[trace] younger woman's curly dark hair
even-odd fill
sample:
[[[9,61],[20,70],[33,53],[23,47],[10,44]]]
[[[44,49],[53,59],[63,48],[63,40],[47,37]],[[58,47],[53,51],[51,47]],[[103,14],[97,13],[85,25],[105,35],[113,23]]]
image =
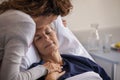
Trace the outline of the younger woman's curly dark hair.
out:
[[[54,15],[58,15],[65,16],[70,12],[73,7],[70,0],[7,0],[9,1],[5,1],[0,4],[0,14],[1,14],[6,11],[10,9],[13,9],[22,11],[30,15],[31,16],[37,17],[42,15],[43,16],[48,16],[52,14]]]

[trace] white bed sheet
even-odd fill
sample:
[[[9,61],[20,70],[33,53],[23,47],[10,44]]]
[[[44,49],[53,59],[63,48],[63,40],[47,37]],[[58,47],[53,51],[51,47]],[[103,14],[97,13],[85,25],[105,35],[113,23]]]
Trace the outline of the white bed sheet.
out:
[[[100,75],[92,71],[88,71],[90,72],[86,72],[72,77],[65,79],[66,80],[104,80],[99,76]]]

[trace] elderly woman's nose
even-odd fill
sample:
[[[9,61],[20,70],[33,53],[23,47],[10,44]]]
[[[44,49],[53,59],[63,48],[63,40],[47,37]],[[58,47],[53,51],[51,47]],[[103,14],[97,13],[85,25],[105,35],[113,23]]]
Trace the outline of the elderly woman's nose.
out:
[[[49,40],[49,36],[45,35],[44,38],[45,40]]]

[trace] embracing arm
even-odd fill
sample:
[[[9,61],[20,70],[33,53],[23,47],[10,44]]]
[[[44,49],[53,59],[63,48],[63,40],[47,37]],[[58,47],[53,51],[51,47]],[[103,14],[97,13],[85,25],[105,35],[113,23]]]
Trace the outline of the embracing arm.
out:
[[[2,27],[6,27],[3,29],[6,30],[5,34],[3,36],[5,37],[4,41],[5,39],[4,48],[4,56],[2,62],[0,74],[0,80],[34,80],[46,74],[46,72],[47,72],[45,67],[41,65],[39,65],[26,71],[22,72],[20,71],[20,67],[23,55],[24,57],[26,53],[28,48],[30,45],[33,39],[35,31],[35,25],[33,21],[29,20],[31,18],[29,17],[25,17],[25,19],[23,18],[22,17],[23,14],[18,17],[18,13],[17,16],[16,15],[16,14],[13,14],[12,18],[12,20],[7,21],[5,22],[8,22],[8,25],[4,26]],[[11,13],[8,14],[10,20],[10,16],[9,14]],[[14,19],[13,18],[15,17],[16,16],[16,18]],[[14,20],[15,21],[11,21],[13,20]],[[17,20],[15,19],[17,18]]]

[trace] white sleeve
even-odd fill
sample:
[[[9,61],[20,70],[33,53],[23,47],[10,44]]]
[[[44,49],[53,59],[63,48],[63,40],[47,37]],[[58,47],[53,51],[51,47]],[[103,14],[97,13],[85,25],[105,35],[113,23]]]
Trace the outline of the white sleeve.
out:
[[[54,21],[54,25],[57,35],[59,42],[59,50],[61,54],[65,53],[63,54],[69,54],[67,53],[77,55],[89,58],[89,59],[93,60],[93,59],[82,45],[79,41],[69,29],[67,26],[67,28],[65,27],[64,26],[62,22],[60,15],[57,20]]]
[[[27,70],[32,64],[40,61],[41,60],[39,55],[36,49],[32,43],[31,45],[28,49],[27,53],[25,55],[22,59],[22,64],[21,62],[20,70],[23,71]]]
[[[0,80],[33,80],[37,79],[42,76],[46,74],[47,71],[45,67],[41,65],[39,65],[35,67],[25,71],[20,71],[20,67],[22,59],[25,55],[28,50],[28,48],[32,42],[34,37],[36,27],[35,29],[35,25],[36,26],[34,22],[31,17],[28,16],[30,15],[25,14],[22,12],[14,10],[10,10],[8,11],[7,11],[0,16],[0,23],[3,23],[1,24],[0,25],[0,37],[3,42],[4,39],[4,43],[2,43],[2,45],[4,50],[3,51],[4,56],[2,60],[2,63],[0,67]],[[7,25],[6,23],[7,21]]]

